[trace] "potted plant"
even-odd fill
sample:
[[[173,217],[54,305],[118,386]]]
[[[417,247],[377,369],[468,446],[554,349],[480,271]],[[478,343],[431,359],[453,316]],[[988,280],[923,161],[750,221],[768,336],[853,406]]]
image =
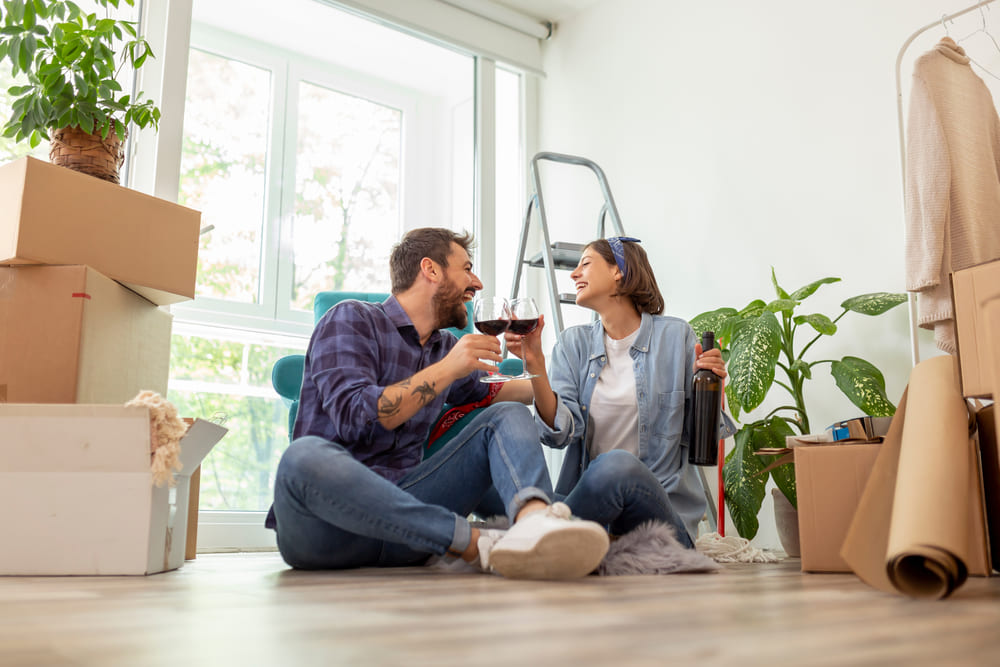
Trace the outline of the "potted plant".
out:
[[[820,313],[796,314],[800,304],[824,285],[841,281],[835,277],[823,278],[789,293],[780,286],[772,266],[771,277],[777,298],[770,301],[755,300],[741,310],[722,308],[698,315],[690,322],[696,333],[713,330],[727,363],[729,375],[726,390],[727,407],[736,419],[760,406],[773,387],[780,387],[791,399],[761,418],[741,425],[735,436],[735,446],[724,462],[723,471],[726,504],[739,535],[752,540],[759,528],[757,517],[765,494],[766,483],[770,477],[792,506],[797,506],[794,468],[789,462],[767,470],[777,457],[756,455],[761,448],[784,448],[786,436],[812,432],[803,393],[804,385],[821,366],[827,366],[841,392],[866,415],[891,416],[896,408],[886,395],[884,377],[874,365],[858,357],[847,356],[839,360],[825,359],[807,360],[806,354],[821,337],[834,335],[838,330],[838,322],[849,312],[872,316],[880,315],[906,301],[907,295],[899,293],[879,293],[865,294],[848,299],[841,304],[843,310],[834,320]],[[812,335],[797,348],[796,334],[807,332]],[[783,377],[774,377],[779,368]]]
[[[135,0],[92,0],[105,9],[106,16],[84,12],[73,2],[66,0],[4,0],[0,12],[0,62],[9,61],[14,77],[22,76],[26,83],[9,88],[10,94],[15,97],[10,118],[3,129],[3,136],[18,141],[28,141],[33,149],[44,139],[51,141],[50,159],[54,162],[117,183],[119,169],[124,158],[123,144],[129,122],[140,128],[157,127],[161,112],[141,91],[136,95],[124,94],[116,78],[126,64],[137,70],[153,55],[148,41],[138,36],[133,22],[109,18],[110,6],[117,9],[121,2],[133,7]]]

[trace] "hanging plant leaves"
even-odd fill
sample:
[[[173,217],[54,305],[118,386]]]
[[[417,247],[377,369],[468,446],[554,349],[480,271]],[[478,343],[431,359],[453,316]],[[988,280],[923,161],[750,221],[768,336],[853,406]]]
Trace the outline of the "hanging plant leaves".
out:
[[[759,406],[764,399],[774,380],[774,375],[781,344],[781,328],[772,312],[764,310],[760,315],[738,331],[731,345],[731,356],[728,370],[731,378],[731,383],[744,411],[750,411]]]
[[[765,488],[768,476],[761,473],[764,467],[761,457],[755,455],[752,440],[753,428],[743,428],[735,435],[735,447],[726,458],[723,468],[723,481],[728,509],[739,535],[751,540],[755,536],[759,528],[757,517],[765,494]]]
[[[908,299],[907,295],[902,293],[895,293],[880,292],[856,296],[845,301],[841,305],[841,307],[854,312],[872,316],[879,315],[907,301]]]
[[[794,431],[785,420],[779,417],[774,417],[768,421],[763,428],[755,432],[754,441],[754,451],[764,448],[782,448],[786,446],[786,437],[794,435]],[[797,507],[797,500],[794,465],[790,462],[773,468],[769,472],[779,490],[789,499],[793,506]],[[783,455],[774,456],[758,456],[762,461],[762,465],[766,468]]]
[[[851,402],[862,410],[865,414],[878,417],[883,416],[892,416],[895,412],[895,405],[887,398],[884,378],[881,373],[875,366],[860,358],[849,356],[839,361],[834,361],[831,366],[831,372],[839,389],[846,395]]]

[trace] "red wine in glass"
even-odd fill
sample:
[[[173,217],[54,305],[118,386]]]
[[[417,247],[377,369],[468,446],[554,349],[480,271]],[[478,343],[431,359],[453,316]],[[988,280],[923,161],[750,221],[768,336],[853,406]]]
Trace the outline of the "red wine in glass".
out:
[[[473,312],[474,325],[481,333],[492,336],[499,336],[507,330],[511,321],[511,313],[507,300],[501,297],[485,297],[475,301]],[[497,373],[492,373],[479,379],[483,382],[504,382],[510,379],[508,376]]]
[[[540,314],[534,299],[529,297],[513,299],[510,303],[511,320],[508,331],[518,335],[527,335],[536,329],[538,325]],[[512,379],[529,379],[537,376],[529,373],[525,370],[520,374]]]
[[[482,333],[493,336],[498,336],[506,331],[510,328],[511,323],[509,320],[499,319],[494,319],[490,320],[475,321],[475,327]]]
[[[525,335],[533,331],[538,326],[538,317],[528,319],[516,319],[511,321],[508,330],[512,333],[519,335]]]

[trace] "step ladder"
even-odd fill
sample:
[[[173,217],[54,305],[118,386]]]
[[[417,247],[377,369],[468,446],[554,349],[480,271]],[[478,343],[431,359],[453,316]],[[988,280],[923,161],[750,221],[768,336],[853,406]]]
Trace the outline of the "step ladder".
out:
[[[565,242],[552,242],[549,233],[542,190],[541,178],[538,165],[545,161],[589,168],[596,176],[604,201],[598,214],[596,238],[604,238],[606,219],[610,218],[616,236],[625,236],[621,219],[603,171],[597,164],[586,158],[550,152],[539,152],[530,160],[530,171],[534,192],[528,202],[522,226],[510,299],[518,296],[524,266],[545,269],[552,316],[554,316],[557,334],[565,330],[561,306],[565,303],[575,303],[575,293],[558,293],[555,270],[571,270],[576,267],[584,249],[584,244]],[[533,211],[537,211],[537,217],[543,237],[542,249],[530,258],[526,258],[526,247],[531,225]]]
[[[530,171],[534,192],[528,202],[523,220],[510,298],[514,299],[518,296],[523,267],[545,269],[552,316],[554,316],[557,334],[565,330],[561,307],[563,303],[574,304],[576,300],[575,293],[558,293],[555,270],[572,270],[578,265],[585,244],[557,241],[551,242],[546,216],[541,179],[538,166],[540,162],[546,161],[589,168],[597,178],[604,200],[598,215],[596,238],[605,238],[606,218],[610,218],[616,236],[625,236],[620,216],[604,172],[597,164],[587,158],[551,152],[539,152],[530,160]],[[712,531],[717,531],[716,506],[703,467],[696,465],[708,507],[705,517]],[[530,258],[525,257],[533,210],[536,210],[543,238],[542,249]]]

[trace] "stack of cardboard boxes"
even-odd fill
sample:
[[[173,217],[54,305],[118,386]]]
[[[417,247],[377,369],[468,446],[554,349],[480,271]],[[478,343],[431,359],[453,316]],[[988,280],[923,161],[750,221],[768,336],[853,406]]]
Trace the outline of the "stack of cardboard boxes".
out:
[[[0,167],[0,506],[25,508],[6,529],[8,539],[0,553],[0,574],[131,574],[177,568],[177,545],[183,555],[184,536],[174,539],[170,515],[180,513],[186,498],[181,486],[150,492],[148,411],[122,406],[144,389],[167,394],[172,316],[162,306],[194,298],[200,212],[32,158],[24,158]],[[187,476],[221,435],[208,424],[192,430],[181,444]]]

